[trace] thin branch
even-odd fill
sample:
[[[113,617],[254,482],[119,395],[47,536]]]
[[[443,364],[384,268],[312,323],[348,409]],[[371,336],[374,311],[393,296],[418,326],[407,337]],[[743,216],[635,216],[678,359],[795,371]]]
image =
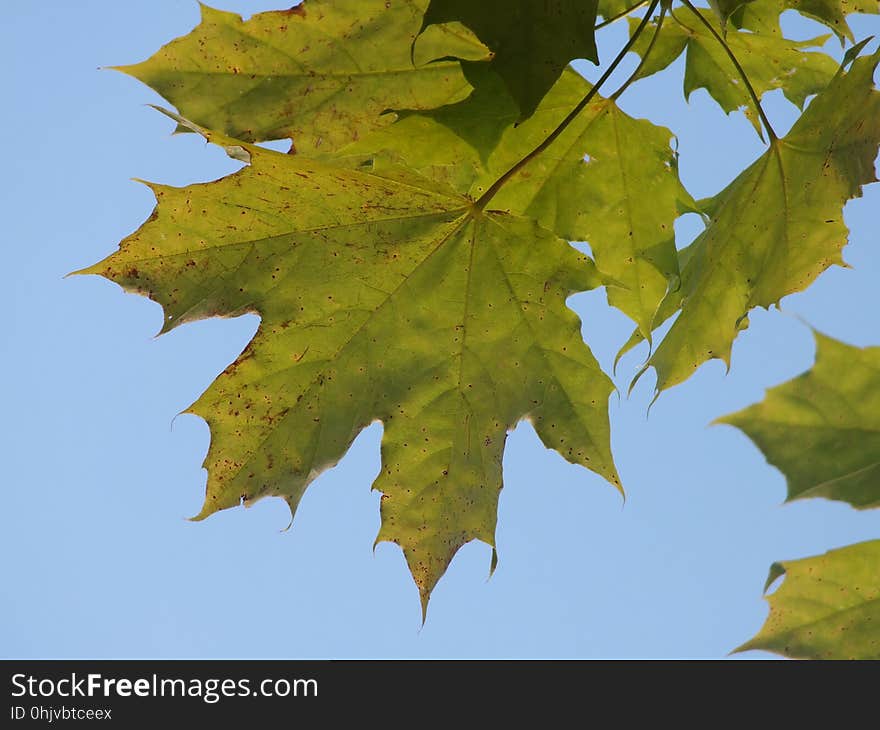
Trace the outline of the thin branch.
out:
[[[721,45],[732,62],[745,85],[749,93],[762,122],[766,130],[771,142],[775,141],[778,137],[765,114],[758,97],[747,76],[743,68],[723,38],[696,7],[688,0],[682,0],[682,2],[710,32]]]
[[[607,26],[615,22],[648,3],[650,0],[640,0],[640,1],[613,16],[609,18],[605,19],[601,22],[595,25],[595,30],[597,30]]]
[[[508,180],[533,159],[550,146],[593,99],[601,87],[611,75],[642,33],[660,0],[652,0],[648,10],[633,34],[596,83],[584,97],[545,139],[498,178],[474,204],[475,208],[482,210]]]
[[[641,57],[640,61],[637,67],[628,79],[609,98],[615,102],[629,86],[637,79],[645,64],[660,34],[667,8],[665,2],[661,7],[660,14],[654,32],[648,45]]]

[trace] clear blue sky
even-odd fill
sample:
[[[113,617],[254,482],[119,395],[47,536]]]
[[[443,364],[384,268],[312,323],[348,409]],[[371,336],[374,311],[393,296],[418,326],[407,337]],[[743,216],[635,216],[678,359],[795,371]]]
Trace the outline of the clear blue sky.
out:
[[[766,614],[761,588],[770,563],[880,536],[880,511],[859,514],[845,505],[816,500],[781,506],[785,482],[741,433],[707,423],[759,399],[763,390],[811,367],[812,335],[794,316],[758,310],[735,346],[731,374],[716,360],[687,382],[660,397],[646,420],[652,378],[644,378],[631,398],[612,399],[613,446],[629,497],[625,507],[611,486],[542,447],[529,425],[521,424],[507,441],[498,531],[499,569],[488,583],[489,547],[474,542],[462,550],[437,588],[423,630],[417,594],[397,546],[371,548],[378,526],[378,498],[369,488],[379,465],[379,426],[364,431],[343,461],[311,486],[289,531],[287,506],[272,498],[195,523],[185,520],[201,507],[208,428],[193,415],[175,418],[241,350],[258,325],[255,317],[194,323],[154,340],[161,323],[160,307],[97,277],[61,277],[106,255],[152,211],[153,196],[131,176],[178,185],[218,177],[238,166],[191,135],[171,137],[169,120],[143,105],[160,99],[133,79],[97,67],[139,61],[198,22],[197,4],[183,0],[7,2],[0,58],[5,70],[2,199],[4,270],[0,309],[5,315],[0,363],[3,400],[0,530],[0,656],[27,657],[720,657],[757,631]],[[680,60],[671,70],[633,87],[621,100],[625,110],[667,125],[679,134],[682,178],[697,197],[715,193],[763,148],[741,113],[727,118],[702,90],[682,101]],[[832,269],[808,291],[783,300],[783,310],[858,346],[880,343],[880,247],[878,237],[879,184],[845,209],[852,236],[845,254],[853,269]],[[583,316],[586,340],[607,367],[630,328],[596,291],[569,302]],[[788,129],[796,111],[775,92],[766,101],[777,130]],[[609,60],[626,31],[615,26],[601,35],[602,58]],[[227,0],[223,7],[246,14],[274,7],[270,2]],[[625,387],[645,353],[639,352],[622,361],[617,382]],[[857,38],[880,31],[877,17],[856,21]],[[802,35],[818,34],[810,22],[787,22]],[[682,220],[681,233],[694,232],[693,221]]]

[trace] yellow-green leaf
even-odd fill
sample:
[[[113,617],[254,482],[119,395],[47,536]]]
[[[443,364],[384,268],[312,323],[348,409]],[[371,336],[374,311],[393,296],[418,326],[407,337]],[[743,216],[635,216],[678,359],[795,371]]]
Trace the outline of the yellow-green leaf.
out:
[[[788,500],[817,497],[846,501],[856,508],[880,507],[880,347],[858,348],[816,333],[817,354],[815,366],[798,377],[769,390],[764,401],[716,421],[738,427],[758,446],[769,462],[785,475],[788,487]]]
[[[544,443],[570,461],[587,467],[620,487],[611,455],[607,403],[612,385],[582,340],[579,319],[564,303],[569,295],[603,283],[590,259],[531,220],[504,213],[479,211],[467,198],[406,170],[388,167],[375,174],[266,150],[209,133],[205,136],[251,162],[239,172],[214,182],[181,188],[153,186],[159,204],[151,218],[110,257],[81,273],[97,273],[160,302],[165,312],[166,329],[196,318],[258,312],[261,327],[244,351],[191,407],[211,428],[206,499],[200,517],[268,495],[284,496],[293,511],[308,484],[342,457],[360,431],[376,419],[384,424],[381,471],[373,486],[382,493],[380,539],[400,543],[425,603],[458,548],[474,538],[493,545],[505,435],[522,419],[530,420]]]
[[[682,287],[675,296],[682,301],[681,313],[647,364],[657,370],[657,392],[686,380],[701,364],[716,357],[729,364],[732,344],[749,311],[756,306],[768,307],[787,295],[805,289],[830,265],[843,263],[841,252],[847,241],[848,230],[843,221],[842,208],[848,199],[860,196],[862,186],[875,181],[874,162],[880,142],[880,94],[873,87],[873,74],[880,58],[880,52],[855,61],[849,72],[840,74],[823,93],[819,94],[784,138],[773,140],[765,153],[706,205],[711,222],[694,243],[692,255],[682,271]]]
[[[876,0],[754,0],[746,4],[741,5],[729,15],[732,23],[737,27],[781,36],[782,32],[779,22],[779,17],[785,10],[794,10],[807,17],[822,23],[832,30],[841,40],[848,39],[853,42],[854,36],[845,16],[853,13],[874,14],[880,13],[880,3]]]
[[[673,22],[665,23],[640,75],[648,76],[665,68],[683,53],[687,52],[684,79],[684,91],[686,98],[698,88],[704,88],[727,113],[742,109],[760,135],[760,123],[745,84],[721,44],[697,18],[682,8],[672,16]],[[824,89],[836,73],[838,66],[830,56],[821,52],[805,50],[823,44],[828,36],[802,41],[795,41],[772,35],[730,29],[723,38],[744,70],[759,98],[769,91],[780,89],[791,102],[802,108],[807,97]],[[650,42],[652,25],[636,42],[633,50],[643,56]],[[706,17],[720,35],[722,28],[715,19]],[[631,31],[638,21],[630,18]]]
[[[422,36],[410,54],[428,0],[308,0],[290,10],[259,13],[244,22],[239,15],[202,6],[202,21],[190,34],[172,41],[146,61],[119,69],[146,83],[176,106],[182,115],[203,126],[249,142],[292,137],[298,152],[310,154],[336,149],[393,120],[393,115],[382,116],[387,109],[436,107],[466,97],[471,90],[457,61],[445,59],[449,55],[476,61],[487,57],[487,49],[461,25],[438,28]]]
[[[880,540],[873,540],[829,551],[823,555],[774,564],[770,571],[768,586],[781,576],[785,576],[781,586],[769,596],[770,614],[760,632],[735,651],[764,650],[803,659],[880,659]]]

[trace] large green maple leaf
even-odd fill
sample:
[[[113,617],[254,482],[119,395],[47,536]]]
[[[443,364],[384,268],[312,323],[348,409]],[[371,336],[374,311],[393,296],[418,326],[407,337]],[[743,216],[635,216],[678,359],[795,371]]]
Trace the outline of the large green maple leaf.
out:
[[[602,285],[592,260],[530,219],[476,207],[470,199],[410,171],[388,165],[369,172],[278,153],[200,130],[235,156],[251,163],[237,173],[214,182],[181,188],[152,185],[159,203],[152,217],[109,258],[81,272],[101,275],[159,302],[165,311],[165,331],[187,320],[257,311],[262,321],[248,346],[189,410],[206,419],[211,429],[206,500],[198,518],[268,495],[283,496],[294,511],[308,483],[343,456],[358,433],[374,420],[383,422],[382,469],[373,486],[382,493],[380,539],[401,544],[424,604],[458,548],[474,538],[493,545],[505,435],[520,419],[528,419],[547,446],[620,486],[610,451],[607,400],[613,387],[582,340],[579,319],[564,303],[570,294]]]
[[[455,22],[470,28],[494,53],[489,65],[504,82],[520,110],[520,118],[529,118],[571,60],[583,58],[598,63],[598,53],[595,41],[595,29],[597,13],[597,0],[471,0],[431,0],[424,17],[423,28]]]
[[[805,289],[831,264],[844,265],[841,253],[849,232],[842,218],[842,207],[849,199],[860,196],[862,186],[875,181],[874,162],[880,142],[880,94],[873,87],[873,74],[880,59],[880,50],[873,55],[855,60],[849,72],[841,72],[825,91],[817,96],[785,137],[772,140],[769,149],[717,196],[703,204],[711,222],[695,241],[681,276],[681,288],[671,295],[672,306],[660,305],[663,316],[671,315],[680,304],[680,315],[645,366],[657,370],[657,392],[686,380],[703,362],[719,358],[729,365],[732,344],[752,307],[776,305],[783,296]]]
[[[767,588],[780,577],[785,576],[781,586],[769,596],[770,614],[758,634],[735,651],[767,650],[795,658],[812,659],[880,659],[880,540],[873,540],[829,551],[823,555],[773,564],[767,582]]]
[[[392,120],[385,110],[403,108],[432,108],[466,97],[471,90],[457,61],[445,58],[451,56],[471,60],[487,59],[488,50],[461,25],[434,29],[421,37],[413,52],[412,47],[428,0],[309,0],[289,10],[258,13],[244,22],[239,15],[202,6],[202,21],[192,32],[167,44],[147,61],[118,68],[144,82],[176,106],[182,115],[201,125],[250,142],[292,137],[298,151],[310,153],[335,149]]]
[[[817,497],[846,501],[857,508],[880,507],[880,347],[858,348],[816,333],[817,353],[815,367],[800,376],[768,391],[764,401],[716,421],[738,427],[760,448],[770,463],[780,469],[788,481],[788,500]]]
[[[747,89],[735,66],[718,40],[696,17],[682,8],[672,15],[673,22],[665,23],[646,60],[640,75],[646,77],[664,69],[686,52],[685,70],[683,86],[686,99],[695,89],[704,88],[727,113],[742,109],[757,131],[761,134],[760,123]],[[805,50],[823,44],[829,35],[802,41],[796,41],[773,35],[729,29],[723,38],[745,72],[759,99],[768,92],[779,88],[791,102],[802,108],[807,98],[825,88],[837,70],[837,63],[825,53]],[[633,50],[644,57],[653,34],[646,31],[635,43]],[[724,31],[713,17],[705,17],[719,35]],[[629,18],[632,31],[639,21]]]

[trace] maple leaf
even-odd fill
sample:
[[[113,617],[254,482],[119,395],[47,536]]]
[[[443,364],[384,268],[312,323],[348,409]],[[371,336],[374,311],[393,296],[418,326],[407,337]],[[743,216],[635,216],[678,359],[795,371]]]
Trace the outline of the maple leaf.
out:
[[[776,305],[783,296],[805,289],[831,264],[845,265],[840,254],[847,241],[848,230],[842,219],[842,207],[848,200],[860,196],[862,186],[875,181],[874,162],[880,142],[880,94],[873,87],[873,74],[880,59],[880,52],[855,60],[849,72],[841,71],[827,89],[816,97],[785,137],[772,140],[767,151],[713,199],[701,203],[711,222],[694,242],[686,265],[682,268],[681,288],[671,295],[671,305],[660,305],[664,317],[672,314],[680,303],[681,313],[644,367],[657,370],[657,393],[687,379],[704,361],[721,358],[729,367],[732,344],[752,307]]]
[[[741,5],[728,15],[735,27],[782,36],[779,20],[780,14],[787,10],[794,10],[829,27],[839,38],[842,42],[846,39],[853,41],[854,36],[845,16],[853,13],[874,14],[880,13],[880,4],[875,0],[753,0],[747,4]]]
[[[471,90],[457,61],[442,58],[453,56],[474,61],[487,58],[488,51],[466,28],[445,26],[422,35],[410,53],[428,0],[309,0],[289,10],[258,13],[244,22],[239,15],[201,6],[202,20],[192,32],[169,43],[144,62],[118,68],[150,86],[178,108],[182,115],[198,124],[246,141],[292,138],[299,152],[333,150],[394,119],[384,111],[396,108],[432,108],[467,96]]]
[[[815,367],[800,376],[768,391],[764,401],[715,422],[738,427],[760,448],[770,463],[780,469],[786,477],[788,486],[787,501],[815,496],[845,501],[857,508],[880,507],[880,347],[858,348],[816,333],[817,353]]]
[[[741,108],[760,135],[761,127],[747,89],[739,73],[721,43],[699,19],[683,12],[670,14],[675,22],[665,24],[645,61],[640,76],[647,77],[666,68],[686,51],[685,72],[683,86],[686,99],[695,89],[704,88],[727,114]],[[802,109],[807,97],[824,89],[837,72],[838,64],[829,56],[821,52],[804,50],[823,44],[829,36],[822,36],[803,41],[795,41],[773,35],[729,29],[724,36],[725,42],[742,67],[759,99],[768,91],[781,89],[788,100]],[[652,34],[645,33],[637,41],[632,50],[644,56]],[[720,36],[722,28],[713,18],[704,18]],[[638,21],[630,17],[631,31]]]
[[[858,509],[880,507],[880,347],[858,348],[814,332],[817,347],[815,366],[803,374],[769,390],[762,402],[715,421],[740,428],[787,478],[787,501],[818,497],[843,501]],[[880,539],[830,551],[826,555],[772,565],[765,590],[779,577],[786,576],[782,586],[768,598],[772,612],[757,635],[736,650],[762,649],[800,658],[880,659]]]
[[[880,540],[873,540],[829,551],[823,555],[773,564],[767,581],[766,589],[779,578],[785,576],[781,586],[769,596],[770,614],[759,633],[734,651],[767,650],[795,658],[812,659],[880,659],[880,546]]]
[[[456,21],[471,29],[494,53],[489,65],[503,81],[520,109],[520,120],[530,116],[571,60],[582,58],[598,63],[598,53],[595,41],[595,29],[598,0],[485,0],[476,3],[472,0],[431,0],[424,16],[423,29]]]
[[[623,113],[614,100],[597,96],[551,145],[512,176],[493,199],[493,206],[533,218],[565,240],[589,242],[599,268],[620,285],[608,288],[608,301],[633,319],[649,339],[658,305],[679,273],[673,226],[681,205],[691,200],[678,178],[676,157],[671,145],[673,134],[667,129]],[[427,176],[451,186],[477,200],[499,177],[552,132],[574,106],[592,90],[591,84],[571,69],[566,70],[529,119],[516,125],[519,110],[500,82],[487,73],[470,98],[434,111],[408,113],[399,120],[340,152],[353,155],[387,151]],[[435,144],[425,145],[423,139],[433,139]],[[650,195],[651,206],[642,203]]]
[[[570,294],[600,286],[604,281],[589,258],[527,218],[479,208],[468,198],[406,169],[386,166],[371,172],[274,152],[201,129],[197,130],[249,165],[218,181],[181,188],[152,185],[159,204],[150,219],[109,258],[79,273],[100,274],[163,305],[166,331],[191,319],[258,312],[260,329],[244,351],[188,410],[206,419],[211,429],[206,500],[198,518],[268,495],[283,496],[294,511],[307,485],[342,457],[360,431],[376,419],[383,422],[382,469],[373,486],[381,493],[382,525],[377,539],[400,543],[420,592],[423,606],[458,548],[476,538],[493,546],[502,457],[507,431],[526,418],[547,446],[620,486],[610,451],[607,400],[613,387],[582,340],[579,319],[564,303]]]

